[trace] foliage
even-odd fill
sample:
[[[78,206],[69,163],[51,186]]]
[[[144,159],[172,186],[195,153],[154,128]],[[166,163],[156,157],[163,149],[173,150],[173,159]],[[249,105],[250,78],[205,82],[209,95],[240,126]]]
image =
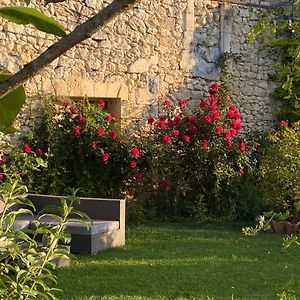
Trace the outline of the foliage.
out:
[[[296,121],[300,119],[300,78],[299,74],[300,66],[300,2],[293,0],[286,4],[280,7],[261,14],[257,23],[251,29],[249,37],[249,41],[253,41],[258,36],[262,36],[265,45],[279,51],[281,55],[281,62],[276,65],[275,68],[276,74],[273,79],[279,80],[280,85],[272,94],[283,102],[283,108],[278,114],[280,119],[287,119],[291,121]]]
[[[147,131],[143,130],[133,144],[139,149],[139,153],[135,158],[136,167],[134,169],[135,174],[133,178],[135,183],[133,193],[145,210],[150,216],[189,217],[198,219],[202,215],[223,216],[235,217],[236,210],[230,198],[226,196],[227,191],[231,189],[231,184],[246,173],[251,172],[254,160],[249,159],[255,148],[251,142],[246,142],[244,138],[237,138],[238,132],[242,129],[241,116],[236,106],[231,103],[231,99],[220,89],[218,84],[214,83],[211,88],[209,99],[200,101],[199,106],[191,114],[186,107],[188,99],[181,99],[176,105],[169,100],[165,100],[163,113],[157,120],[149,118]]]
[[[278,130],[271,130],[268,137],[270,142],[269,147],[264,152],[259,172],[261,178],[259,184],[260,189],[265,200],[269,203],[276,209],[280,211],[289,210],[292,215],[297,216],[297,210],[295,206],[295,203],[300,201],[300,123],[298,122],[289,127],[285,126]],[[282,125],[287,125],[286,123]]]
[[[119,131],[119,125],[114,116],[107,113],[103,110],[105,103],[101,98],[96,105],[86,102],[79,102],[73,103],[65,101],[62,106],[57,103],[53,100],[45,103],[43,120],[40,126],[34,131],[28,135],[25,142],[34,148],[40,147],[43,149],[49,149],[48,166],[47,171],[40,174],[35,173],[32,180],[35,183],[35,192],[55,194],[66,194],[68,188],[80,188],[80,193],[85,196],[106,197],[121,197],[124,182],[127,174],[128,166],[128,162],[127,158],[128,154],[127,143]]]
[[[70,240],[70,235],[64,231],[65,225],[69,216],[74,215],[84,217],[82,214],[73,209],[73,203],[79,200],[74,196],[61,199],[61,207],[53,207],[45,208],[38,218],[33,221],[34,228],[23,230],[17,230],[14,225],[18,219],[24,219],[24,216],[32,216],[34,207],[31,201],[26,198],[27,188],[18,179],[8,179],[0,185],[0,204],[4,207],[0,217],[0,293],[1,299],[57,299],[55,295],[58,289],[51,286],[56,283],[56,278],[52,271],[55,267],[54,260],[58,258],[69,259],[69,248],[64,245],[60,245],[59,241],[66,245]],[[43,222],[43,218],[47,216],[57,220],[57,225],[53,226],[49,226]],[[39,236],[42,236],[42,243],[37,242]],[[52,214],[57,211],[59,214]]]

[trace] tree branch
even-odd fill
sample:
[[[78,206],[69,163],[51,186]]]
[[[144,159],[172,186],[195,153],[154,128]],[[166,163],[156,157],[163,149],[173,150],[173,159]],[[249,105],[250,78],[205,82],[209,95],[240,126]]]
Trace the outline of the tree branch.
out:
[[[114,0],[114,1],[84,23],[76,27],[74,31],[63,37],[59,41],[55,43],[39,56],[28,64],[25,65],[22,69],[5,81],[0,84],[0,98],[4,96],[21,84],[30,78],[34,76],[37,72],[76,45],[89,38],[98,30],[116,16],[130,6],[136,3],[139,0]]]

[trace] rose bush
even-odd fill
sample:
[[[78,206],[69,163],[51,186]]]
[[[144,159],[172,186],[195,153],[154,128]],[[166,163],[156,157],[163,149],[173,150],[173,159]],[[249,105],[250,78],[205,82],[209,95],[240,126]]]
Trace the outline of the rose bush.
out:
[[[243,127],[239,110],[231,101],[230,97],[224,93],[216,82],[211,86],[208,99],[200,101],[197,109],[191,115],[186,108],[188,99],[183,99],[174,104],[170,99],[164,102],[163,113],[156,119],[152,117],[148,119],[147,130],[142,132],[135,142],[135,146],[140,150],[136,161],[134,170],[135,174],[132,178],[134,188],[132,192],[147,214],[159,216],[194,217],[205,211],[214,216],[229,216],[234,217],[238,206],[227,194],[231,184],[246,173],[251,172],[256,160],[250,158],[255,149],[253,142],[246,141],[243,136],[238,137]]]

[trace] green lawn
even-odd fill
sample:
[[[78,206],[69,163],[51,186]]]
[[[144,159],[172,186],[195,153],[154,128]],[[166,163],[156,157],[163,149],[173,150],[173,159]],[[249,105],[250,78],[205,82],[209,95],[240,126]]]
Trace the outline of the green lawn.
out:
[[[276,294],[285,289],[293,289],[300,297],[300,249],[294,248],[287,250],[281,250],[282,240],[281,236],[263,234],[255,237],[244,237],[241,232],[241,226],[214,224],[193,225],[166,223],[159,223],[151,225],[127,227],[127,245],[123,248],[106,250],[95,256],[81,256],[69,267],[57,272],[59,286],[63,291],[62,299],[103,299],[107,300],[118,299],[245,299],[277,299]]]

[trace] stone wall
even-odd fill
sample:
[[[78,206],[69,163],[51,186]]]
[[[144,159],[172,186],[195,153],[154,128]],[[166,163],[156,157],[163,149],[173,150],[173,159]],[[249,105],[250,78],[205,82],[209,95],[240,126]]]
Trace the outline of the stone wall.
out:
[[[234,0],[230,1],[194,0],[141,0],[134,8],[120,15],[90,39],[75,47],[43,70],[26,84],[26,89],[30,95],[53,94],[59,97],[80,97],[118,99],[119,113],[123,123],[143,123],[149,114],[157,114],[159,109],[157,101],[167,97],[175,101],[180,98],[190,98],[190,105],[206,96],[209,84],[219,78],[219,69],[216,62],[223,53],[232,53],[229,63],[233,95],[245,117],[246,129],[265,130],[272,125],[276,104],[272,103],[269,94],[275,85],[267,80],[276,56],[272,56],[257,43],[246,45],[245,41],[251,24],[256,20],[256,13],[270,3],[260,0]],[[57,39],[53,35],[39,32],[32,28],[15,25],[0,19],[0,67],[15,72],[47,48]],[[71,0],[66,2],[41,6],[41,10],[57,19],[70,31],[107,4],[106,1],[92,0]],[[32,101],[24,109],[18,120],[18,126],[24,130],[29,129],[38,114],[39,102]],[[9,0],[9,5],[23,4],[23,0]],[[0,0],[0,7],[8,4],[6,0]]]

